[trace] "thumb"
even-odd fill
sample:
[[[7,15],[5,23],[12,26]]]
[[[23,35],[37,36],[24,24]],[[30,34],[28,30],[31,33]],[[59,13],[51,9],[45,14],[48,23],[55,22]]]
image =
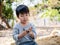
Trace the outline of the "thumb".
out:
[[[32,27],[30,27],[29,30],[32,30]]]

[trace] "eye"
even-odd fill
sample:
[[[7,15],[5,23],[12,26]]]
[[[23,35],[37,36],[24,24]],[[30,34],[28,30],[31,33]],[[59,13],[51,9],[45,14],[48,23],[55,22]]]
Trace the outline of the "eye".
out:
[[[28,16],[30,14],[28,13],[25,15]]]
[[[23,17],[23,15],[20,16]]]
[[[25,15],[28,16],[28,14]]]

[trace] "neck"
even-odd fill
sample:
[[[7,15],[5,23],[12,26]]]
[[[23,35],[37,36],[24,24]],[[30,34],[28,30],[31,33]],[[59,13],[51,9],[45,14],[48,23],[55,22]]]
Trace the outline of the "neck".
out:
[[[23,26],[26,26],[28,23],[29,22],[23,23],[21,22],[22,27]]]

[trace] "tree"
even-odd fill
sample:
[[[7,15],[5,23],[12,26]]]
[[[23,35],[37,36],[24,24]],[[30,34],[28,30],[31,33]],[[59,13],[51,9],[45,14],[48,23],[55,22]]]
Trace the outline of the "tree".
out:
[[[35,7],[38,8],[38,10],[42,11],[43,14],[42,14],[41,18],[46,18],[46,17],[50,18],[51,20],[57,20],[60,21],[60,1],[59,0],[45,0],[45,3],[44,0],[43,0],[43,3],[38,5],[38,4]],[[40,6],[41,8],[39,9]],[[54,3],[53,2],[54,2]],[[41,10],[40,9],[41,9]],[[45,10],[45,11],[44,11]],[[39,13],[40,13],[40,12]]]
[[[5,22],[8,28],[11,28],[8,23],[8,20],[13,19],[13,12],[11,7],[11,3],[13,3],[9,0],[5,0],[7,1],[5,3],[4,0],[0,0],[0,18],[3,19],[1,20]]]
[[[60,21],[60,10],[59,12],[60,8],[60,2],[59,4],[60,1],[58,0],[48,0],[48,7],[44,13],[43,13],[42,17],[44,17],[44,18],[48,17],[52,20],[56,20]],[[53,2],[54,2],[54,3],[53,4]],[[48,9],[49,8],[51,9]]]

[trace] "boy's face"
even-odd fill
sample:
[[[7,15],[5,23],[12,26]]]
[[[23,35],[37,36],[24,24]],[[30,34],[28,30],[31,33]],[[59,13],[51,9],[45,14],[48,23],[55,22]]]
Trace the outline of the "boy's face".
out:
[[[30,13],[25,13],[23,14],[19,14],[19,18],[21,22],[21,23],[26,24],[26,23],[29,19],[28,20],[29,14]]]

